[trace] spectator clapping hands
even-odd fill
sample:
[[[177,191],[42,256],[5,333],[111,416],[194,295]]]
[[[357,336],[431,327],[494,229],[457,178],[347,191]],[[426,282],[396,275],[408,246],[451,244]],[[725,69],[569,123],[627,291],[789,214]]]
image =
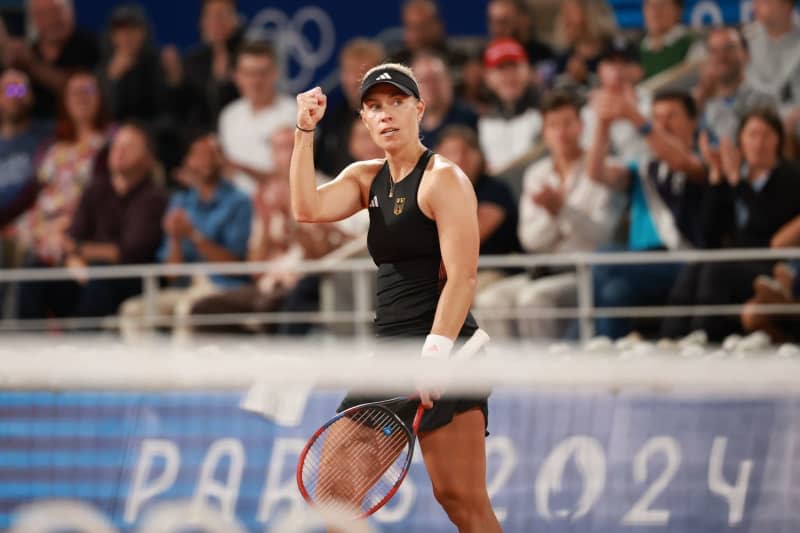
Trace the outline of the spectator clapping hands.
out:
[[[700,137],[700,149],[704,159],[709,167],[709,182],[713,185],[717,185],[721,183],[723,178],[728,182],[730,186],[735,187],[740,181],[742,158],[741,153],[732,140],[726,137],[721,140],[719,148],[716,149],[712,147],[707,132],[703,132]]]

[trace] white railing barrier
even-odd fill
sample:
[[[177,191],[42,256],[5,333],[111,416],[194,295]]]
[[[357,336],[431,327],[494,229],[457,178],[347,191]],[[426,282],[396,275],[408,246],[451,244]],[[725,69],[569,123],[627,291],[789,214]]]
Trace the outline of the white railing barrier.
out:
[[[786,249],[740,249],[657,252],[624,252],[491,256],[481,256],[480,268],[532,268],[546,266],[575,267],[578,277],[578,304],[576,308],[491,310],[491,318],[579,318],[581,340],[587,340],[593,336],[593,319],[600,317],[659,317],[692,315],[739,315],[742,305],[595,308],[593,300],[592,267],[597,265],[800,260],[800,248]],[[323,284],[321,291],[323,301],[320,312],[238,314],[191,316],[188,325],[220,325],[242,323],[280,323],[297,322],[320,323],[352,323],[357,336],[367,336],[372,317],[370,285],[375,265],[369,258],[355,259],[328,259],[301,262],[293,267],[294,271],[305,274],[350,273],[353,277],[354,311],[332,311],[332,290]],[[192,276],[213,274],[236,275],[250,275],[285,270],[285,264],[273,262],[240,262],[236,263],[155,264],[88,267],[80,272],[90,279],[142,278],[145,304],[144,324],[148,326],[170,326],[175,317],[158,315],[156,301],[159,277]],[[0,269],[0,283],[72,279],[75,273],[68,268]],[[58,319],[57,326],[63,329],[90,329],[102,327],[119,327],[118,317],[78,319]],[[53,328],[55,320],[8,320],[0,324],[0,331],[35,331]],[[800,305],[764,305],[759,309],[772,314],[800,314]]]

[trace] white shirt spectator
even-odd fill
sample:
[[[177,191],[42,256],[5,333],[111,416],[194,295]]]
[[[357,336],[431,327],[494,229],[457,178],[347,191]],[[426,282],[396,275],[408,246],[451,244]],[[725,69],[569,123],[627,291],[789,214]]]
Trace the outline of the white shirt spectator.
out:
[[[542,118],[538,110],[531,108],[511,118],[499,116],[483,116],[479,119],[478,126],[479,139],[481,147],[485,155],[489,173],[494,174],[501,173],[535,146],[535,142],[539,135],[542,127]]]
[[[274,165],[270,145],[270,138],[275,131],[287,125],[294,125],[296,118],[296,103],[294,99],[282,95],[276,97],[273,104],[255,113],[247,100],[240,98],[232,102],[223,109],[219,121],[219,137],[224,153],[232,160],[258,170],[267,172],[273,170]],[[240,189],[252,196],[256,186],[254,180],[246,174],[239,172],[232,176],[227,176]]]
[[[779,100],[781,112],[785,113],[800,104],[800,26],[796,23],[791,31],[776,39],[771,38],[760,23],[752,23],[744,32],[747,39],[750,59],[747,70],[747,81],[752,88],[771,95]]]
[[[591,180],[586,171],[585,154],[564,181],[565,203],[557,217],[533,201],[533,196],[545,186],[557,189],[562,187],[562,182],[554,167],[553,160],[548,157],[532,165],[525,173],[521,198],[518,231],[520,243],[526,252],[552,253],[591,252],[608,243],[621,214],[623,201],[610,189]]]

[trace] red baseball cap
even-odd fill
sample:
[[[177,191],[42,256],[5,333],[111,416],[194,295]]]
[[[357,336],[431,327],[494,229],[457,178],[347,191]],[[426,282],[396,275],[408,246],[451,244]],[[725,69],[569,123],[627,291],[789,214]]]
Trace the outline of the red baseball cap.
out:
[[[522,45],[517,41],[511,38],[500,38],[492,41],[485,50],[483,57],[485,67],[490,68],[494,68],[504,63],[528,63],[528,56]]]

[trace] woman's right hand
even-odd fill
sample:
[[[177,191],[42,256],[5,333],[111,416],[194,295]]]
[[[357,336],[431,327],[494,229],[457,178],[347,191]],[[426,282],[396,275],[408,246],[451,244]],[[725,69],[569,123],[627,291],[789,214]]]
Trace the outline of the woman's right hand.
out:
[[[315,88],[297,95],[297,125],[304,130],[313,130],[323,117],[327,106],[327,97],[322,91],[320,87]]]

